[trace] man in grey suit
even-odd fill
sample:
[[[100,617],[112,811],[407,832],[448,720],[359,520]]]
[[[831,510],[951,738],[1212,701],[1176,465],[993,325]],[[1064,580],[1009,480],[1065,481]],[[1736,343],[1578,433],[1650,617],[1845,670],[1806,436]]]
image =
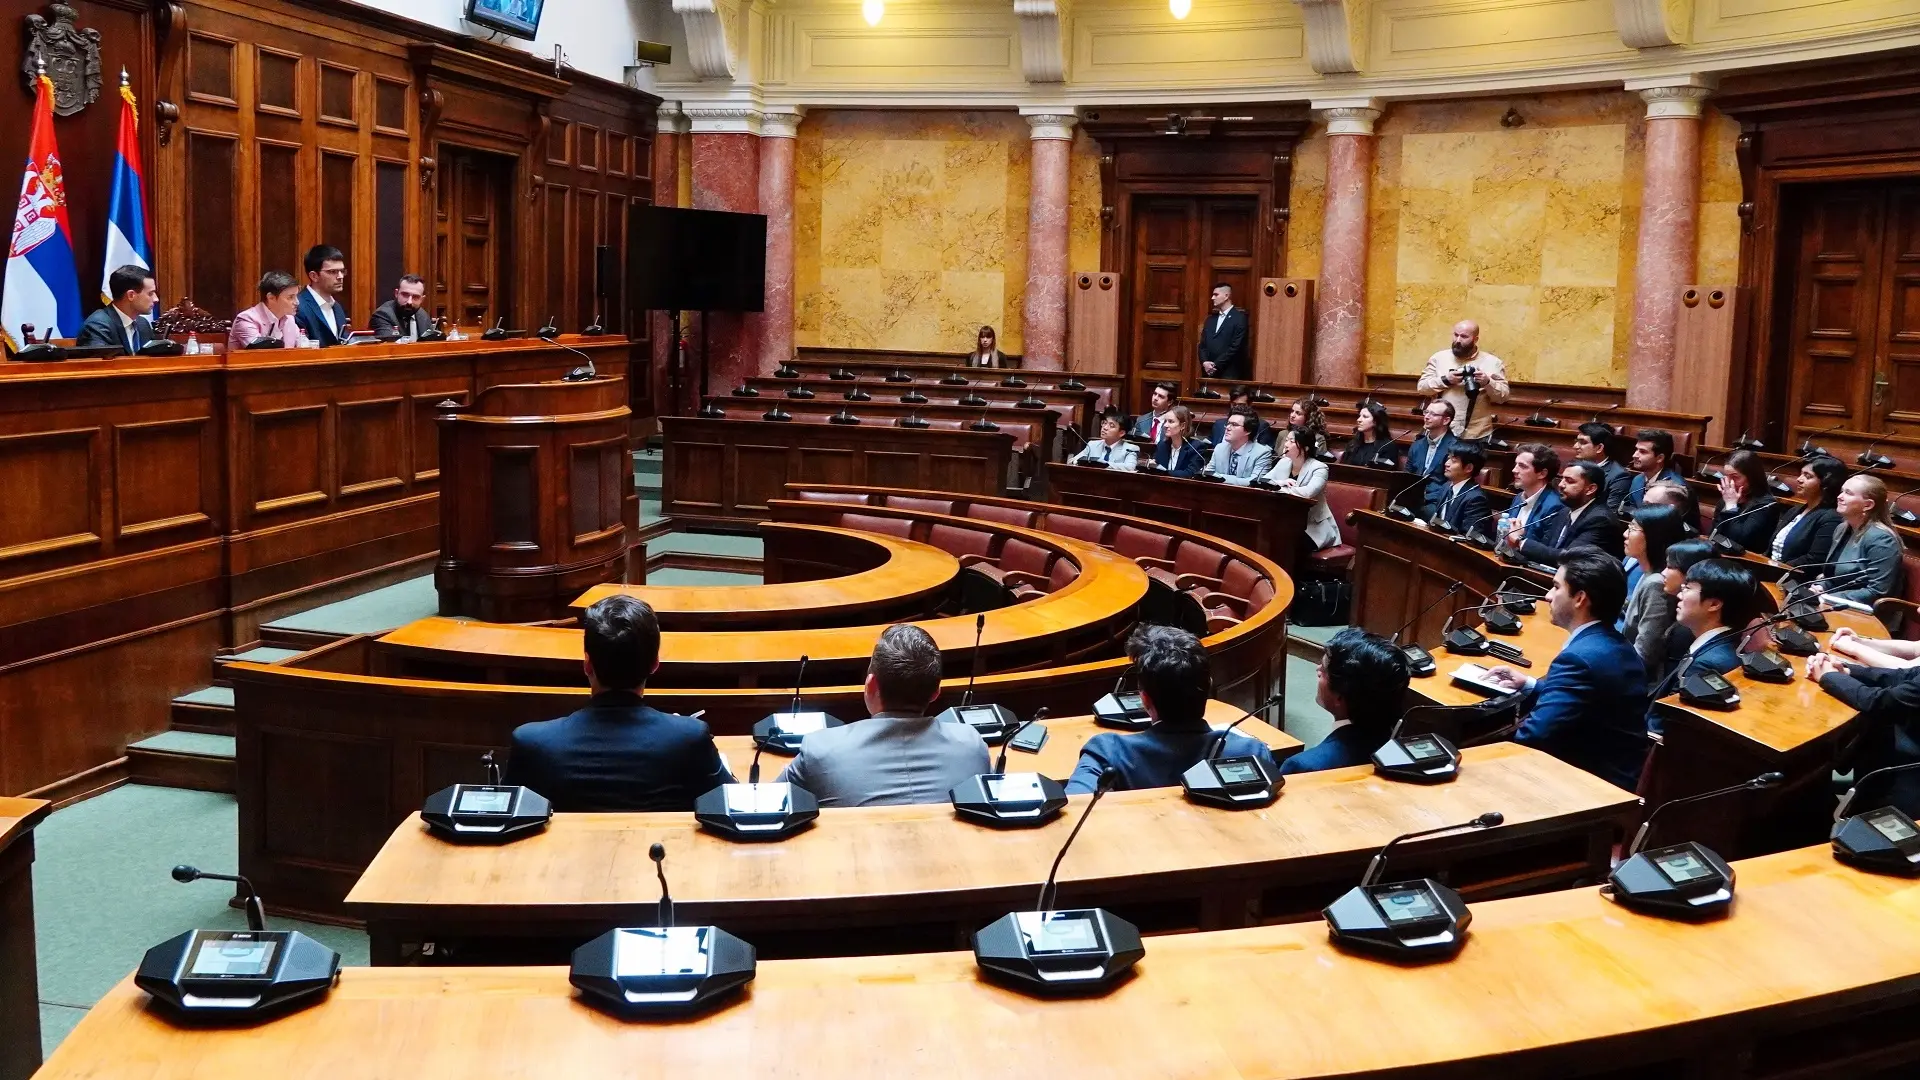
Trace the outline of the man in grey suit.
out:
[[[409,273],[399,277],[392,299],[376,307],[370,319],[370,327],[381,339],[398,338],[416,338],[433,327],[433,322],[422,309],[426,290],[424,279],[417,275]]]
[[[1272,449],[1259,443],[1254,434],[1259,422],[1257,415],[1247,412],[1231,413],[1226,419],[1222,442],[1215,449],[1206,471],[1222,478],[1226,483],[1241,486],[1249,485],[1253,479],[1262,476],[1274,465],[1274,454]]]
[[[990,771],[988,751],[978,732],[964,723],[943,723],[926,713],[939,695],[943,668],[940,650],[929,635],[919,627],[901,623],[887,628],[875,646],[863,690],[870,719],[807,734],[799,753],[779,778],[813,793],[823,807],[946,802],[952,787],[972,776]]]

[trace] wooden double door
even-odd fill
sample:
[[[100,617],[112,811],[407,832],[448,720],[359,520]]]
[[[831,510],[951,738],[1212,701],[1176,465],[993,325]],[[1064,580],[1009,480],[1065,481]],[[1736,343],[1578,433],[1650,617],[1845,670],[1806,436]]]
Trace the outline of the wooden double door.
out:
[[[1792,297],[1786,341],[1790,356],[1783,399],[1788,445],[1798,445],[1803,436],[1829,428],[1920,437],[1920,180],[1911,179],[1814,185],[1801,189],[1790,206],[1790,231],[1783,239],[1782,262],[1791,257],[1792,286],[1780,294]]]
[[[1199,376],[1197,346],[1215,283],[1230,285],[1235,306],[1249,309],[1248,353],[1253,341],[1251,314],[1263,231],[1259,223],[1259,198],[1252,195],[1138,194],[1132,207],[1130,346],[1126,360],[1129,386],[1164,380],[1191,390]],[[1141,394],[1134,403],[1136,412],[1146,401]]]

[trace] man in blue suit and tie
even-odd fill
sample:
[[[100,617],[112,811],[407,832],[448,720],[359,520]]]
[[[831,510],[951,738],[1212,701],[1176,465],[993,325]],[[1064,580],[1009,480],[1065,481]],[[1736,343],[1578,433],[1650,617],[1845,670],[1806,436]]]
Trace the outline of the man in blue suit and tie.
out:
[[[324,347],[342,344],[349,334],[350,320],[343,303],[346,271],[343,254],[339,249],[323,244],[310,249],[303,260],[309,284],[300,294],[295,315],[296,322],[309,339]]]
[[[155,277],[145,267],[129,264],[115,269],[109,277],[109,287],[114,297],[108,305],[91,313],[84,321],[75,338],[75,345],[83,347],[116,346],[129,353],[136,352],[156,337],[149,317],[158,300]]]
[[[587,706],[563,718],[521,725],[513,731],[505,783],[526,786],[548,798],[556,812],[691,811],[698,796],[733,779],[718,752],[707,725],[699,719],[660,712],[641,703],[645,682],[658,666],[660,634],[657,617],[649,604],[627,595],[613,595],[591,606],[582,618],[585,653],[584,669],[593,695]]]
[[[1563,552],[1548,599],[1553,624],[1568,631],[1568,639],[1542,678],[1536,680],[1507,665],[1496,666],[1486,675],[1489,684],[1526,694],[1515,741],[1544,751],[1629,791],[1635,790],[1649,746],[1647,734],[1648,691],[1643,664],[1634,648],[1614,627],[1626,600],[1625,576],[1617,559],[1597,549],[1576,548]]]
[[[1282,775],[1369,764],[1375,751],[1390,737],[1402,712],[1404,695],[1411,676],[1405,653],[1382,636],[1351,627],[1334,636],[1326,646],[1319,669],[1316,703],[1334,718],[1334,726],[1319,744],[1284,761]]]
[[[1476,480],[1485,460],[1478,443],[1462,440],[1447,453],[1443,474],[1446,484],[1433,508],[1432,527],[1454,535],[1491,531],[1490,513],[1485,495]]]
[[[1437,399],[1428,404],[1422,412],[1423,427],[1422,434],[1414,440],[1405,463],[1406,471],[1427,477],[1424,488],[1416,487],[1401,497],[1403,504],[1418,518],[1425,519],[1438,503],[1448,485],[1444,477],[1444,466],[1447,455],[1460,440],[1451,430],[1455,410],[1450,403]]]

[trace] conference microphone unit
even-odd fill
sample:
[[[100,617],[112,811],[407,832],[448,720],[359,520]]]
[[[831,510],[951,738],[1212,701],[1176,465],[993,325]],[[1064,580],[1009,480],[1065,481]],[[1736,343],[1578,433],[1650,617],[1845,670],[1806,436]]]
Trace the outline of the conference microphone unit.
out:
[[[572,955],[568,980],[586,1000],[623,1019],[682,1014],[701,1009],[736,991],[755,977],[758,956],[754,946],[715,926],[675,926],[673,904],[664,870],[665,846],[655,842],[649,851],[661,888],[655,927],[615,928],[577,948]]]
[[[1040,731],[1044,740],[1045,727],[1036,727],[1049,711],[1043,706],[1027,721],[1015,727],[1005,740],[989,773],[975,775],[950,788],[949,797],[957,816],[973,823],[1003,828],[1035,827],[1049,822],[1065,808],[1067,801],[1064,789],[1058,782],[1037,772],[1006,773],[1008,750],[1030,729]]]
[[[943,710],[936,718],[938,722],[962,723],[972,728],[990,745],[996,745],[1005,740],[1019,724],[1018,717],[1007,707],[996,704],[973,704],[974,686],[981,674],[984,662],[982,644],[986,615],[982,613],[976,616],[976,638],[973,650],[970,676],[959,705]]]
[[[1895,435],[1893,432],[1884,432],[1868,444],[1856,458],[1857,464],[1868,470],[1881,469],[1893,469],[1896,463],[1887,455],[1874,453],[1874,448]]]
[[[182,864],[172,869],[173,880],[184,883],[205,879],[234,883],[245,889],[246,931],[192,929],[148,949],[134,976],[135,984],[175,1017],[201,1023],[252,1024],[264,1016],[317,1002],[338,982],[341,955],[300,932],[267,929],[261,897],[247,877],[206,872]]]
[[[1024,389],[1028,385],[1024,379],[1020,378],[1017,373],[1009,373],[1001,379],[998,385],[1004,388],[1013,388]]]
[[[1836,808],[1831,844],[1835,858],[1844,864],[1872,872],[1908,877],[1920,876],[1920,828],[1907,811],[1891,804],[1867,812],[1850,815],[1850,811],[1871,780],[1920,767],[1919,761],[1874,770],[1856,779]]]
[[[1799,456],[1804,459],[1809,459],[1820,456],[1832,456],[1827,449],[1814,443],[1812,439],[1828,434],[1836,432],[1845,427],[1846,421],[1842,421],[1830,427],[1803,437],[1802,443],[1799,449]]]
[[[1434,732],[1402,736],[1400,730],[1406,721],[1404,716],[1395,724],[1392,735],[1370,756],[1376,775],[1399,782],[1434,784],[1449,782],[1458,778],[1462,755],[1446,737]]]
[[[759,390],[744,382],[731,391],[731,396],[747,398],[751,398],[760,396]]]
[[[1646,851],[1641,850],[1658,815],[1674,806],[1704,801],[1735,793],[1773,788],[1785,780],[1781,772],[1765,772],[1746,782],[1664,802],[1647,817],[1627,850],[1626,857],[1613,871],[1600,893],[1627,909],[1660,917],[1685,920],[1704,920],[1725,914],[1732,905],[1735,880],[1733,869],[1716,853],[1699,843],[1690,841]]]
[[[1392,849],[1404,841],[1460,830],[1497,827],[1505,821],[1501,812],[1489,811],[1467,822],[1405,833],[1391,839],[1371,860],[1359,884],[1333,901],[1322,912],[1331,939],[1338,945],[1398,961],[1413,962],[1450,958],[1464,945],[1466,932],[1471,922],[1471,912],[1457,892],[1433,879],[1426,878],[1379,884]]]
[[[1261,712],[1283,703],[1285,694],[1275,694],[1213,734],[1211,744],[1205,756],[1182,774],[1181,782],[1186,798],[1198,804],[1233,810],[1255,809],[1273,804],[1285,782],[1282,776],[1270,774],[1257,755],[1226,756],[1224,752],[1230,734],[1237,726]]]
[[[913,377],[899,368],[895,368],[884,377],[884,381],[888,383],[909,383],[913,382]]]
[[[1503,642],[1492,641],[1478,630],[1470,627],[1454,629],[1452,625],[1456,610],[1443,625],[1443,646],[1449,653],[1457,655],[1491,655],[1505,662],[1531,668],[1531,662],[1518,648]],[[1484,602],[1472,610],[1479,611],[1485,607]]]
[[[483,332],[481,336],[483,340],[492,341],[505,340],[509,335],[509,331],[504,328],[505,317],[501,316],[497,320],[495,326]]]
[[[795,380],[801,377],[800,372],[792,366],[791,361],[784,361],[772,374],[771,378],[782,380]]]
[[[440,839],[463,844],[503,844],[537,834],[547,828],[553,813],[548,799],[526,787],[505,785],[492,751],[482,754],[484,782],[480,784],[453,784],[426,797],[419,814],[427,831]]]
[[[1010,913],[972,934],[972,945],[977,965],[987,977],[1028,993],[1050,996],[1103,992],[1125,976],[1145,954],[1138,927],[1100,908],[1054,910],[1057,874],[1064,857],[1102,797],[1111,789],[1117,776],[1111,771],[1101,773],[1092,797],[1058,853],[1040,893],[1035,910]]]
[[[1399,646],[1409,664],[1412,677],[1426,677],[1434,675],[1437,671],[1436,661],[1428,650],[1414,643]],[[1465,586],[1462,581],[1456,580],[1434,601],[1424,608],[1389,637],[1389,641],[1397,644],[1399,637],[1435,608],[1460,591]]]
[[[817,393],[809,387],[801,385],[788,388],[785,392],[785,396],[789,399],[798,400],[810,400],[817,397]]]
[[[1124,689],[1132,669],[1130,668],[1116,680],[1113,691],[1099,699],[1093,707],[1093,714],[1097,725],[1129,731],[1145,730],[1153,724],[1153,719],[1146,709],[1141,695],[1138,691]]]
[[[550,340],[560,335],[556,316],[550,315],[547,321],[536,330],[536,336],[542,339]]]
[[[1716,518],[1713,532],[1706,538],[1720,556],[1737,558],[1746,554],[1746,547],[1720,534],[1720,529],[1726,524],[1752,513],[1769,508],[1767,503],[1758,503],[1723,518]]]
[[[1889,501],[1890,509],[1890,516],[1896,524],[1907,527],[1920,527],[1920,515],[1902,506],[1900,500],[1915,494],[1920,494],[1920,487],[1915,487],[1894,496]]]
[[[960,372],[955,371],[945,374],[939,381],[940,385],[958,386],[969,385],[970,381],[968,377]]]
[[[843,399],[850,402],[868,402],[872,400],[872,395],[870,391],[857,386],[843,392]]]
[[[790,756],[798,753],[802,739],[808,734],[827,728],[844,726],[844,722],[820,710],[802,710],[801,706],[808,656],[800,656],[795,689],[789,711],[772,713],[754,724],[752,734],[756,745],[776,753]]]
[[[787,782],[762,783],[760,758],[768,743],[757,739],[746,783],[729,783],[716,786],[695,799],[694,810],[696,823],[711,832],[730,840],[746,842],[782,840],[806,828],[819,817],[819,803],[811,792]]]
[[[854,381],[858,378],[857,374],[844,366],[838,366],[829,373],[828,378],[831,381]]]

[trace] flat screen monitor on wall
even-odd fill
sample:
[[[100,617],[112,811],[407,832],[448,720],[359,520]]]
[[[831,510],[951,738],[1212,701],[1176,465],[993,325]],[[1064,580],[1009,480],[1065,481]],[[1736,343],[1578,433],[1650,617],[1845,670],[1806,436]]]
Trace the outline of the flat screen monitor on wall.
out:
[[[536,38],[545,0],[467,0],[465,18],[470,23],[511,36],[531,40]]]
[[[763,310],[766,255],[766,219],[764,215],[635,205],[629,217],[628,296],[630,310],[741,312]]]

